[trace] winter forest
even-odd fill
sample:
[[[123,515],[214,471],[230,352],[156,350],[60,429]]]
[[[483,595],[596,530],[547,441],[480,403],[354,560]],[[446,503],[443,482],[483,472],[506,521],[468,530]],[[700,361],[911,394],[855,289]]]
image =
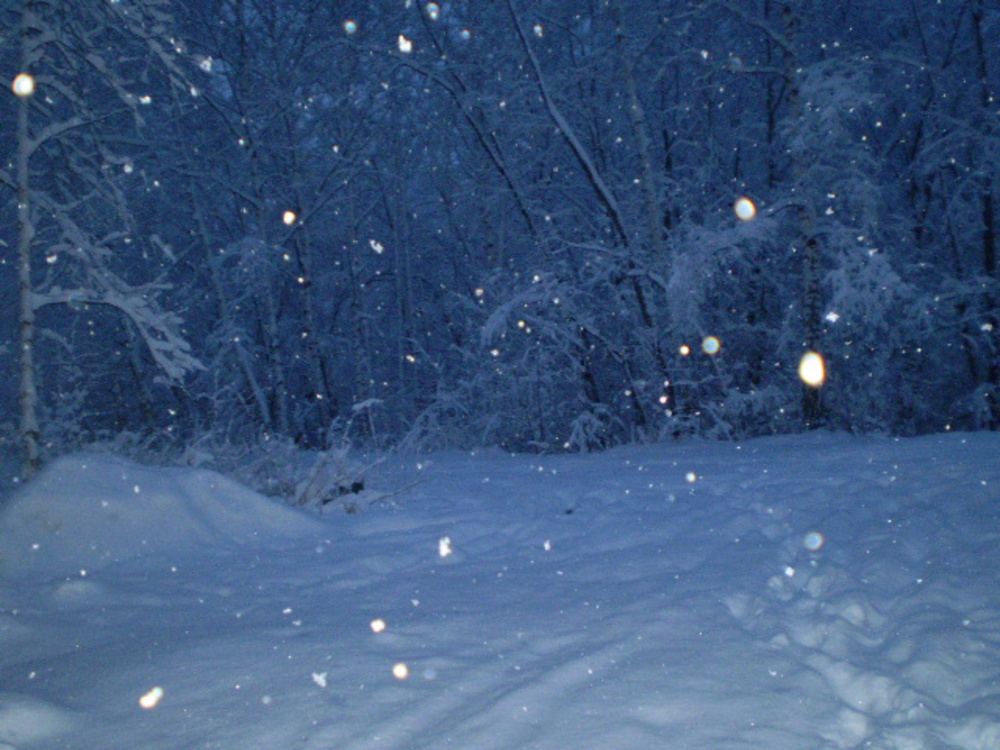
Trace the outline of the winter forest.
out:
[[[422,449],[490,444],[516,451],[581,451],[692,435],[731,440],[819,428],[900,435],[1000,427],[1000,237],[1000,9],[993,0],[449,0],[2,0],[0,52],[11,85],[0,106],[2,210],[0,225],[0,438],[33,469],[43,459],[96,441],[159,451],[279,442],[317,450],[344,443]],[[798,363],[811,351],[825,364],[822,388],[802,383]]]

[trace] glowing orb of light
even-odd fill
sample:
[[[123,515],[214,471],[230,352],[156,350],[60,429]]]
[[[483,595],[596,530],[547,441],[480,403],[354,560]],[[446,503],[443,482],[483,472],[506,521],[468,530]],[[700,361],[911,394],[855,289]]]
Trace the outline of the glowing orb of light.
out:
[[[810,351],[803,355],[798,366],[798,373],[803,382],[812,387],[818,388],[824,384],[826,377],[825,363],[822,356],[818,352]]]
[[[27,98],[33,95],[35,91],[35,81],[34,77],[27,73],[21,73],[15,77],[12,83],[12,90],[15,95],[21,98]]]
[[[718,338],[714,336],[707,336],[702,343],[702,349],[705,354],[714,355],[720,352],[721,344]]]
[[[824,536],[819,532],[813,531],[806,534],[803,539],[803,546],[810,551],[818,551],[824,545],[825,541]]]
[[[153,688],[139,699],[140,706],[145,709],[152,709],[156,707],[164,696],[164,689],[158,686]]]
[[[756,217],[757,210],[755,205],[749,198],[741,197],[735,202],[733,210],[738,218],[743,221],[750,221]]]

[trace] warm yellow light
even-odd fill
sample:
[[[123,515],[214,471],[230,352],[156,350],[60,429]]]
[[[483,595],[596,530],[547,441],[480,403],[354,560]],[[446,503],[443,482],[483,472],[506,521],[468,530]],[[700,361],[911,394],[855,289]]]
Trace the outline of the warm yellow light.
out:
[[[148,710],[156,707],[160,702],[164,695],[164,691],[162,687],[155,687],[145,694],[138,700],[141,707]]]
[[[818,388],[824,384],[826,375],[825,370],[825,363],[822,356],[816,352],[810,351],[803,355],[798,368],[798,373],[803,382],[812,387]]]
[[[741,197],[734,203],[734,211],[739,219],[743,221],[748,221],[755,218],[757,210],[755,205],[749,198]]]
[[[26,98],[32,96],[35,91],[35,81],[34,77],[27,73],[21,73],[13,79],[12,90],[15,95],[22,98]]]

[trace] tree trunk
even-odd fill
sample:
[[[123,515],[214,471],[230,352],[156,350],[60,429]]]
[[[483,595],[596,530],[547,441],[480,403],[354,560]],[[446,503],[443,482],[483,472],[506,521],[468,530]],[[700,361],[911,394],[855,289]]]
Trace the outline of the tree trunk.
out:
[[[798,232],[803,254],[803,267],[802,316],[804,352],[817,351],[822,331],[820,313],[821,293],[819,281],[819,267],[820,245],[814,226],[814,208],[808,201],[805,156],[794,147],[791,150],[793,178],[793,190],[798,193],[796,197],[799,226]],[[790,113],[790,117],[805,128],[805,114],[799,86],[799,62],[796,52],[797,34],[801,20],[792,4],[785,2],[782,11],[785,39],[785,68],[784,73]],[[808,429],[821,426],[825,416],[821,395],[821,387],[803,384],[802,389],[803,422]]]
[[[19,95],[17,131],[17,206],[19,238],[18,261],[20,351],[19,411],[20,415],[19,435],[23,451],[23,474],[27,479],[40,468],[39,436],[40,432],[37,417],[37,395],[34,360],[35,313],[31,275],[31,257],[35,232],[31,203],[30,158],[33,145],[29,131],[31,93],[25,92]],[[31,3],[28,3],[22,19],[22,61],[30,60],[33,55]]]

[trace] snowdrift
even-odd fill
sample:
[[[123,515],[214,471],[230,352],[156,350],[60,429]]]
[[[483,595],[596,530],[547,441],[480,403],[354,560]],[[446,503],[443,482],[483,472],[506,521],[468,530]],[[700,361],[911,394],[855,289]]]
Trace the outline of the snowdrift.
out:
[[[508,456],[498,452],[453,453],[398,462],[382,479],[410,490],[397,496],[399,507],[374,507],[359,515],[308,516],[266,500],[208,471],[143,468],[97,455],[61,460],[17,497],[0,519],[0,750],[91,750],[95,748],[365,750],[663,750],[998,750],[1000,739],[1000,434],[941,435],[909,440],[812,434],[726,444],[698,442],[623,449],[587,456]]]
[[[316,519],[251,491],[212,471],[174,468],[147,468],[110,455],[84,454],[58,459],[0,510],[0,578],[15,579],[31,575],[49,578],[86,575],[110,565],[187,556],[200,552],[216,554],[227,548],[271,546],[309,531],[319,533]]]

